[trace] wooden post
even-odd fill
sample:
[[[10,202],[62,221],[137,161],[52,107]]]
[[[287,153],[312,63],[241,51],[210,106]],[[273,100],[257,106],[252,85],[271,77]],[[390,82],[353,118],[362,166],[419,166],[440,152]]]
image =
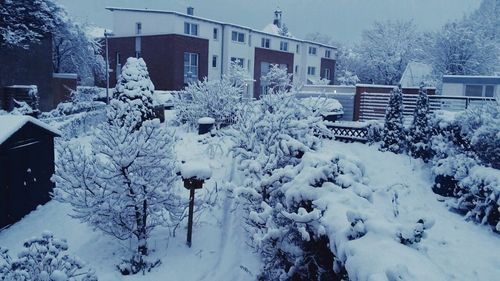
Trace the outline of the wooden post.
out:
[[[194,200],[195,190],[193,187],[191,190],[190,188],[189,207],[188,220],[187,239],[187,243],[188,247],[191,247],[192,241],[192,234],[193,220],[194,204]]]

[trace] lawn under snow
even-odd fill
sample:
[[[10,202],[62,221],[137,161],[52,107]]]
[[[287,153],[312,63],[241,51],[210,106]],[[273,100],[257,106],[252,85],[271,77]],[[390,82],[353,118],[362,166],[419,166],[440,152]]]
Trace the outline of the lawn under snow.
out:
[[[350,197],[343,197],[341,191],[336,198],[323,198],[330,205],[324,219],[332,222],[328,233],[337,233],[345,219],[346,211],[368,212],[368,216],[385,218],[365,226],[370,229],[364,237],[350,241],[338,241],[342,247],[336,250],[348,256],[346,267],[352,280],[463,280],[497,280],[500,275],[500,236],[491,232],[489,228],[464,221],[463,216],[450,212],[431,190],[432,178],[429,170],[422,163],[405,156],[379,152],[376,147],[355,143],[348,144],[335,141],[327,141],[318,155],[340,153],[363,163],[368,186],[374,191],[370,209],[365,209],[363,203],[350,201]],[[243,219],[233,209],[231,197],[226,189],[232,176],[232,161],[227,152],[227,143],[223,140],[212,140],[177,129],[176,136],[178,140],[176,148],[178,160],[188,163],[206,162],[212,170],[212,178],[205,183],[204,190],[197,191],[196,198],[200,198],[215,190],[217,195],[213,207],[198,215],[193,234],[193,246],[189,249],[185,243],[185,221],[176,231],[176,237],[169,237],[169,231],[162,229],[156,231],[149,243],[153,257],[162,259],[162,264],[145,275],[123,277],[114,267],[127,253],[127,242],[119,243],[68,216],[72,209],[68,205],[53,201],[39,208],[11,227],[0,232],[0,246],[9,248],[11,253],[19,253],[24,239],[39,235],[45,230],[50,230],[58,237],[68,239],[69,252],[76,254],[94,268],[100,280],[188,280],[255,280],[260,266],[259,256],[246,243],[247,236],[242,227]],[[399,220],[412,222],[419,214],[434,221],[434,226],[426,231],[427,237],[414,248],[399,244],[387,234],[383,221]],[[188,193],[179,181],[179,192]],[[396,192],[398,205],[392,202]],[[399,214],[398,218],[394,218],[395,206]],[[398,279],[399,275],[406,276],[406,279]]]

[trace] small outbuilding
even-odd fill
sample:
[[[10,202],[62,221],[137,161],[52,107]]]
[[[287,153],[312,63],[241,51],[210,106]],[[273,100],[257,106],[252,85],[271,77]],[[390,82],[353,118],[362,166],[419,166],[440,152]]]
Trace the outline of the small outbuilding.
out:
[[[0,229],[14,223],[33,210],[39,205],[48,202],[54,185],[50,179],[54,172],[54,138],[61,134],[46,124],[32,117],[28,116],[2,115],[0,119]]]

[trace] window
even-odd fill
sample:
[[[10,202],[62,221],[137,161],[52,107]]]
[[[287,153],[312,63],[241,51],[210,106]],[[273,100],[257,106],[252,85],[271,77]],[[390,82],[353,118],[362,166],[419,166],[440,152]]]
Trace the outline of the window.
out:
[[[185,52],[184,55],[184,83],[189,83],[198,80],[198,55],[197,53],[193,53]]]
[[[218,30],[219,29],[215,28],[213,30],[213,38],[214,40],[218,40]]]
[[[240,32],[234,31],[232,31],[232,41],[237,42],[244,43],[245,41],[245,34]]]
[[[198,24],[191,23],[185,22],[184,25],[184,34],[192,35],[194,36],[198,36]]]
[[[324,77],[322,77],[328,80],[331,80],[331,70],[328,68],[327,67],[324,71]]]
[[[280,44],[280,50],[284,51],[288,51],[288,42],[281,41]]]
[[[494,96],[495,86],[493,85],[465,85],[465,96],[474,97],[492,97]]]
[[[325,58],[331,58],[331,51],[329,50],[325,50]]]
[[[468,96],[476,97],[480,97],[482,96],[483,86],[481,85],[466,85],[465,91],[465,95]]]
[[[116,79],[118,80],[120,75],[121,75],[121,65],[120,60],[121,62],[121,56],[119,52],[116,52],[116,72],[115,70],[116,75]]]
[[[298,43],[296,46],[296,53],[298,54],[300,51],[300,47]]]
[[[268,38],[262,38],[261,43],[261,47],[264,48],[270,48],[270,39]]]
[[[141,22],[137,22],[136,25],[136,34],[141,34],[142,32],[142,24]]]
[[[298,74],[299,67],[297,64],[295,67],[295,73]]]
[[[141,38],[140,36],[136,36],[135,39],[135,56],[136,58],[140,58],[141,56]]]
[[[241,67],[244,67],[244,59],[242,58],[231,57],[231,62],[235,63]]]
[[[308,75],[314,76],[315,74],[315,72],[316,68],[314,67],[308,67],[307,72]]]
[[[212,67],[216,68],[217,66],[217,57],[215,54],[212,58]]]
[[[494,86],[492,85],[486,85],[485,88],[485,92],[484,96],[487,97],[493,97],[494,95]]]
[[[317,48],[315,47],[309,47],[309,54],[314,55],[316,55],[317,51]]]

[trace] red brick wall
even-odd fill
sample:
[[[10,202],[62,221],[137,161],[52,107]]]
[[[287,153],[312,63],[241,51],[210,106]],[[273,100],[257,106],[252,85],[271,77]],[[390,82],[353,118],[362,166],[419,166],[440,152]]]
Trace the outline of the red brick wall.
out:
[[[199,57],[199,68],[198,79],[202,80],[203,78],[208,76],[208,40],[194,37],[172,34],[165,35],[141,36],[141,56],[146,62],[151,79],[156,89],[163,90],[179,90],[184,88],[184,52],[198,53]],[[110,66],[114,71],[116,68],[116,53],[119,52],[121,57],[120,64],[124,65],[128,57],[135,57],[135,37],[123,37],[119,38],[109,38],[109,46]],[[116,83],[116,74],[113,72],[110,76],[110,87],[114,87]]]
[[[326,78],[325,75],[325,70],[328,69],[330,70],[330,79],[329,77],[330,82],[329,85],[333,85],[334,80],[335,68],[336,61],[332,59],[322,58],[321,57],[320,73],[320,77],[322,78]]]
[[[256,46],[255,50],[254,65],[254,81],[255,79],[254,88],[254,92],[253,97],[258,99],[260,96],[260,90],[261,62],[267,62],[273,64],[283,64],[287,65],[288,73],[293,74],[293,60],[294,56],[293,53],[284,52],[271,50],[262,48],[257,48]]]

